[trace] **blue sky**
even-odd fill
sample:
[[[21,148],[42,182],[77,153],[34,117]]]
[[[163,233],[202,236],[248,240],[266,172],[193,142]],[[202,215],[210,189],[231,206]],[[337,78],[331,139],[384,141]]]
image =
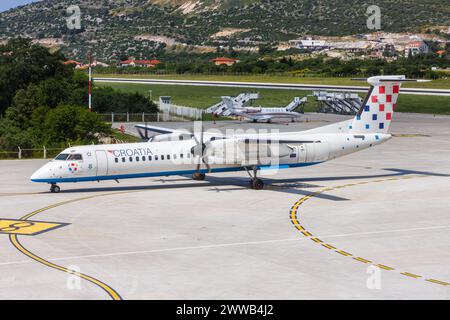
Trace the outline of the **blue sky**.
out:
[[[15,7],[29,3],[38,1],[40,0],[0,0],[0,12],[2,12]]]

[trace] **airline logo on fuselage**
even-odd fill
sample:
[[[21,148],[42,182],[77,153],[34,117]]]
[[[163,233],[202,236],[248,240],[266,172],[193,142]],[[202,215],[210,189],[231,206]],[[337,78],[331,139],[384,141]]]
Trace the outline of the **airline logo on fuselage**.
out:
[[[152,151],[148,148],[137,148],[133,149],[125,149],[113,150],[109,150],[107,151],[115,157],[135,156],[146,156],[153,155]]]

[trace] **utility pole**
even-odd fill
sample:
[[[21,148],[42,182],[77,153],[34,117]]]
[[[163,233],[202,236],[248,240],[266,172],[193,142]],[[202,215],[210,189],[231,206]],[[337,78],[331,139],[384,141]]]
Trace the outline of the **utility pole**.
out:
[[[92,65],[93,61],[92,56],[92,51],[90,51],[88,52],[89,66],[89,111],[92,111]]]
[[[151,102],[152,100],[152,90],[148,90],[148,98]]]

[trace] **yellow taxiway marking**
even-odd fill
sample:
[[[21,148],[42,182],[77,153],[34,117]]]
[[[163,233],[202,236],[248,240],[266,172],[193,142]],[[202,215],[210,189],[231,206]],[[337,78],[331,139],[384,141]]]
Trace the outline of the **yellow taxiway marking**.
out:
[[[0,234],[7,234],[28,235],[33,236],[59,228],[68,225],[67,223],[46,222],[25,220],[4,219],[0,219]]]
[[[378,183],[388,181],[395,181],[416,178],[422,178],[427,176],[406,176],[408,177],[403,177],[380,179],[372,181],[366,181],[333,187],[328,187],[322,190],[301,198],[291,207],[290,216],[291,223],[307,238],[318,244],[343,256],[350,257],[354,260],[366,264],[370,264],[387,271],[395,271],[395,268],[381,264],[374,263],[370,260],[354,256],[354,255],[343,250],[341,250],[329,244],[324,242],[315,236],[302,225],[298,218],[299,208],[303,203],[309,199],[328,191],[331,191],[339,189],[372,183]],[[428,282],[444,286],[450,286],[450,283],[434,279],[426,279],[419,275],[406,272],[400,272],[401,275],[415,279],[422,279]]]
[[[108,285],[92,277],[76,271],[66,268],[50,262],[25,249],[19,241],[17,235],[13,234],[15,235],[10,235],[10,240],[17,249],[27,256],[36,261],[42,264],[51,268],[71,274],[77,276],[94,284],[98,286],[102,289],[114,300],[122,300],[121,296],[112,288]]]
[[[87,275],[64,267],[48,261],[31,252],[21,244],[18,238],[19,233],[15,234],[9,231],[9,238],[14,247],[22,253],[32,259],[48,267],[71,274],[81,278],[99,287],[103,290],[114,300],[123,300],[119,293],[110,286],[99,280]],[[90,199],[113,195],[135,193],[143,191],[125,191],[123,192],[119,192],[103,194],[100,194],[78,198],[57,203],[34,211],[24,216],[18,221],[24,230],[26,222],[33,223],[34,221],[27,220],[38,214],[48,210],[68,204]]]

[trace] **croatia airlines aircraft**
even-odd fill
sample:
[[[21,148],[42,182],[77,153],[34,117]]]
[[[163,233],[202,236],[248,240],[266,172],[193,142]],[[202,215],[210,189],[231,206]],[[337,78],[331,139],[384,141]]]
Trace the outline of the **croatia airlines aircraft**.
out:
[[[271,133],[225,135],[205,132],[201,129],[196,132],[176,130],[145,126],[139,126],[146,130],[157,131],[161,134],[143,143],[104,145],[92,145],[67,148],[53,160],[36,171],[30,179],[34,182],[49,183],[51,192],[59,192],[60,188],[57,184],[62,183],[110,180],[192,174],[195,180],[204,180],[207,173],[247,171],[251,178],[251,188],[262,189],[264,185],[262,180],[257,177],[258,171],[268,168],[281,169],[301,167],[314,165],[378,145],[391,139],[389,131],[401,84],[408,81],[404,76],[378,76],[367,79],[370,89],[361,109],[353,119],[305,131],[280,133],[275,137]]]

